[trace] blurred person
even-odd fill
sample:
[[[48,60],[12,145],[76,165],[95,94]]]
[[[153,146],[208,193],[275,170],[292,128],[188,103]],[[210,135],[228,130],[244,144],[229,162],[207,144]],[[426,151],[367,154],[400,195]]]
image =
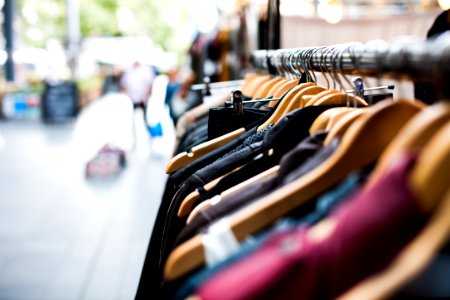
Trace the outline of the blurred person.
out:
[[[129,96],[133,104],[134,109],[142,108],[144,115],[144,120],[146,120],[146,108],[149,96],[151,95],[152,88],[154,79],[156,75],[152,67],[142,64],[136,60],[129,69],[124,70],[120,80],[121,91]]]
[[[168,107],[170,116],[175,126],[176,126],[179,116],[192,106],[192,102],[191,98],[193,97],[190,93],[190,86],[191,86],[195,76],[193,72],[184,72],[177,68],[175,68],[168,71],[167,74],[169,80],[166,91],[165,103]]]
[[[165,102],[169,110],[169,115],[175,125],[177,120],[178,117],[173,108],[173,102],[174,96],[180,88],[181,84],[180,80],[178,78],[178,73],[179,73],[178,69],[172,68],[174,69],[171,69],[167,72],[168,82],[166,89]]]
[[[120,79],[120,90],[129,97],[133,105],[134,110],[142,110],[144,123],[147,132],[148,125],[147,118],[147,108],[148,100],[152,92],[153,82],[156,76],[153,67],[146,65],[140,63],[137,59],[130,68],[124,70]],[[136,146],[137,140],[136,124],[135,119],[133,128],[134,130],[134,147]]]

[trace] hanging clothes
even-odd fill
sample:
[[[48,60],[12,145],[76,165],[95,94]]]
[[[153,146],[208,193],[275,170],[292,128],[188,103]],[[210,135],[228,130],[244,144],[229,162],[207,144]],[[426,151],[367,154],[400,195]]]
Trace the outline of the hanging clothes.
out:
[[[382,100],[370,107],[360,98],[312,84],[311,93],[298,94],[309,85],[299,87],[299,79],[277,101],[273,109],[266,107],[257,111],[247,105],[247,111],[255,112],[255,118],[243,125],[218,129],[221,133],[207,143],[202,142],[213,116],[232,114],[233,109],[213,109],[208,117],[198,121],[199,127],[187,131],[179,155],[169,163],[177,163],[168,179],[151,238],[136,298],[181,299],[194,295],[204,299],[299,299],[335,299],[366,280],[390,267],[397,257],[426,228],[435,211],[427,201],[438,202],[446,181],[439,177],[439,195],[425,200],[420,186],[411,186],[411,179],[425,164],[421,148],[426,148],[430,134],[423,134],[422,138],[402,136],[403,130],[421,118],[430,122],[436,118],[433,133],[450,119],[450,109],[430,107],[411,101]],[[242,89],[258,91],[267,98],[280,93],[284,81],[255,79],[253,89],[247,85]],[[309,49],[292,52],[309,61],[302,66],[323,71],[321,52],[330,50],[319,48],[317,55]],[[224,139],[234,128],[240,132],[231,139]],[[446,166],[445,152],[436,158],[442,160],[440,167]],[[416,134],[429,127],[417,125]],[[197,150],[210,145],[212,150],[203,152]],[[290,57],[291,53],[284,51],[281,57]],[[188,135],[202,135],[198,141]],[[442,110],[439,116],[429,112]],[[182,152],[192,146],[187,156]],[[385,65],[375,56],[376,63]],[[184,162],[179,157],[191,157]],[[315,65],[318,56],[321,64]],[[355,63],[361,65],[363,59]]]

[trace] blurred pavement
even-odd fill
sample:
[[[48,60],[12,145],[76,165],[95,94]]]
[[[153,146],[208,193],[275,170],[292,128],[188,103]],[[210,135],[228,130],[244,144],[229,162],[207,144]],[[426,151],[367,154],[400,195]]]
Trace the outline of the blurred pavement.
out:
[[[133,299],[135,293],[154,220],[158,209],[166,178],[164,167],[172,152],[173,142],[173,129],[166,113],[163,119],[164,137],[151,140],[144,125],[141,111],[133,112],[127,99],[118,95],[108,95],[83,111],[75,122],[68,124],[54,124],[46,125],[40,122],[2,121],[0,127],[0,299]],[[110,142],[127,150],[127,167],[117,179],[104,182],[92,182],[84,179],[84,168],[86,163],[105,142]],[[133,149],[132,126],[135,126],[137,139]]]

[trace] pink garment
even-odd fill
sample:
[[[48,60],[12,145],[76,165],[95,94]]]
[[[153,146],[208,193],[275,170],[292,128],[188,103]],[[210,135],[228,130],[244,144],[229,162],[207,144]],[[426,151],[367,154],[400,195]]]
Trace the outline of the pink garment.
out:
[[[310,240],[307,235],[310,229],[293,228],[274,235],[257,250],[247,257],[228,267],[205,282],[197,293],[204,299],[332,299],[338,296],[366,277],[385,268],[400,250],[415,236],[426,221],[426,215],[419,207],[408,185],[408,173],[415,160],[412,156],[405,155],[398,164],[389,171],[368,191],[359,191],[335,210],[330,217],[337,224],[331,234],[325,239],[319,242]]]

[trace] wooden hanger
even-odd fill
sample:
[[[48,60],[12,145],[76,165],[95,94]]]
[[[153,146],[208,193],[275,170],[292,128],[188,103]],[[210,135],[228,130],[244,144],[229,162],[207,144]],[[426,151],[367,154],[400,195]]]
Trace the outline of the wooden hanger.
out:
[[[450,122],[447,122],[433,137],[422,151],[417,166],[414,168],[410,178],[411,187],[414,191],[420,201],[423,208],[430,210],[436,206],[436,199],[440,199],[449,186],[450,154]]]
[[[202,211],[214,205],[211,199],[209,199],[200,203],[196,206],[193,208],[186,221],[186,224],[190,224],[193,219]]]
[[[305,107],[307,103],[312,103],[326,95],[338,93],[340,91],[328,89],[325,88],[325,89],[311,96],[305,96],[301,97],[300,102],[300,107]]]
[[[259,131],[264,128],[275,123],[276,120],[283,115],[284,109],[289,103],[290,99],[297,93],[301,91],[301,90],[314,84],[310,82],[306,83],[303,83],[295,87],[289,91],[281,101],[281,102],[275,110],[268,120],[259,126],[257,130]]]
[[[200,194],[197,189],[189,194],[185,197],[180,205],[177,215],[179,217],[183,217],[187,215],[192,211],[194,203],[199,199],[201,195]],[[215,187],[217,184],[225,175],[215,179],[203,186],[203,189],[207,192],[211,189]]]
[[[328,90],[324,87],[319,85],[312,85],[300,93],[297,93],[293,99],[291,101],[288,106],[285,110],[285,114],[292,111],[303,107],[301,104],[304,97],[310,96],[314,96],[322,92]]]
[[[287,92],[296,86],[298,86],[299,79],[291,79],[293,80],[288,80],[278,87],[278,89],[274,92],[273,97],[277,99],[280,98]]]
[[[387,299],[391,297],[399,290],[423,271],[439,251],[450,240],[450,190],[448,176],[448,171],[450,167],[450,123],[447,122],[432,138],[424,147],[418,161],[412,170],[411,178],[412,186],[418,193],[418,200],[424,209],[429,210],[436,206],[431,218],[425,227],[411,243],[402,250],[385,270],[361,282],[338,298],[342,300],[377,299]],[[439,186],[436,193],[433,189],[435,183]],[[430,189],[433,191],[430,195],[426,195]]]
[[[352,125],[355,121],[365,114],[369,113],[369,108],[363,108],[365,109],[359,108],[361,109],[356,109],[348,113],[332,128],[330,130],[325,139],[323,144],[326,146],[330,145],[330,144],[335,138],[343,136],[345,133]]]
[[[287,80],[283,78],[284,79],[280,80],[273,85],[267,93],[264,98],[266,98],[273,97],[276,91],[283,85],[287,82]]]
[[[246,96],[245,92],[247,92],[247,89],[250,84],[253,80],[255,80],[261,76],[263,75],[256,73],[249,73],[251,72],[244,74],[243,82],[240,87],[240,89],[244,96],[245,94]]]
[[[283,102],[290,102],[291,100],[295,95],[298,91],[306,87],[307,86],[313,85],[315,84],[311,82],[307,82],[307,83],[298,84],[291,89],[289,91],[283,98]],[[269,107],[274,107],[279,101],[280,100],[269,101]],[[279,104],[282,105],[283,103]],[[286,105],[285,103],[284,105]],[[284,101],[285,100],[287,101]]]
[[[252,99],[263,99],[268,97],[269,95],[268,94],[273,86],[278,82],[281,81],[285,81],[286,79],[282,77],[275,77],[264,83],[256,90],[254,95],[253,95]]]
[[[450,120],[450,104],[446,103],[440,103],[428,107],[424,109],[418,114],[412,118],[398,134],[394,140],[389,145],[378,161],[376,167],[371,174],[366,186],[369,187],[378,180],[391,164],[396,161],[396,155],[405,151],[415,152],[424,147],[425,144],[431,139],[438,129]]]
[[[200,193],[196,190],[189,194],[185,197],[180,205],[177,215],[178,217],[182,217],[185,216],[190,213],[193,207],[193,204],[201,197]],[[207,192],[214,188],[220,181],[223,178],[241,169],[244,166],[240,166],[238,167],[232,171],[224,175],[209,182],[203,186],[203,189]]]
[[[304,95],[306,96],[302,96],[301,99],[300,103],[300,107],[305,107],[305,104],[312,100],[316,95]],[[324,90],[326,91],[322,91],[327,94],[333,92],[329,90]]]
[[[327,130],[328,126],[328,125],[332,119],[336,119],[339,115],[343,115],[343,113],[348,112],[354,109],[355,108],[347,107],[334,107],[336,108],[331,108],[325,111],[318,116],[315,120],[311,126],[309,130],[310,134],[313,134],[319,131],[323,130]]]
[[[222,199],[234,193],[241,191],[246,188],[253,183],[275,175],[280,167],[277,165],[250,178],[220,193],[219,197]],[[192,207],[196,199],[192,201],[193,200],[185,198],[183,201],[178,211],[178,216],[181,217],[191,213]]]
[[[264,197],[258,201],[243,208],[236,213],[229,217],[231,229],[237,240],[241,241],[248,236],[257,232],[269,225],[279,218],[311,199],[323,193],[332,186],[345,178],[351,171],[361,168],[376,159],[401,127],[420,109],[411,102],[399,101],[380,105],[355,123],[345,134],[339,146],[333,154],[319,166],[310,172]],[[173,280],[202,265],[205,259],[200,234],[176,248],[169,256],[164,269],[164,275],[167,280]]]
[[[350,107],[348,110],[342,111],[335,114],[331,115],[329,120],[326,126],[325,130],[330,131],[334,126],[335,128],[336,124],[348,114],[354,110],[359,109],[357,108]],[[331,108],[334,109],[336,108]]]
[[[247,85],[240,87],[241,90],[244,95],[253,98],[254,95],[260,86],[274,77],[270,75],[264,74],[266,75],[261,75],[249,81]]]
[[[171,159],[166,166],[166,173],[171,174],[176,171],[180,169],[188,164],[218,148],[232,141],[244,133],[245,133],[245,128],[240,128],[236,130],[201,144],[192,148],[190,152],[183,152],[178,154]]]

